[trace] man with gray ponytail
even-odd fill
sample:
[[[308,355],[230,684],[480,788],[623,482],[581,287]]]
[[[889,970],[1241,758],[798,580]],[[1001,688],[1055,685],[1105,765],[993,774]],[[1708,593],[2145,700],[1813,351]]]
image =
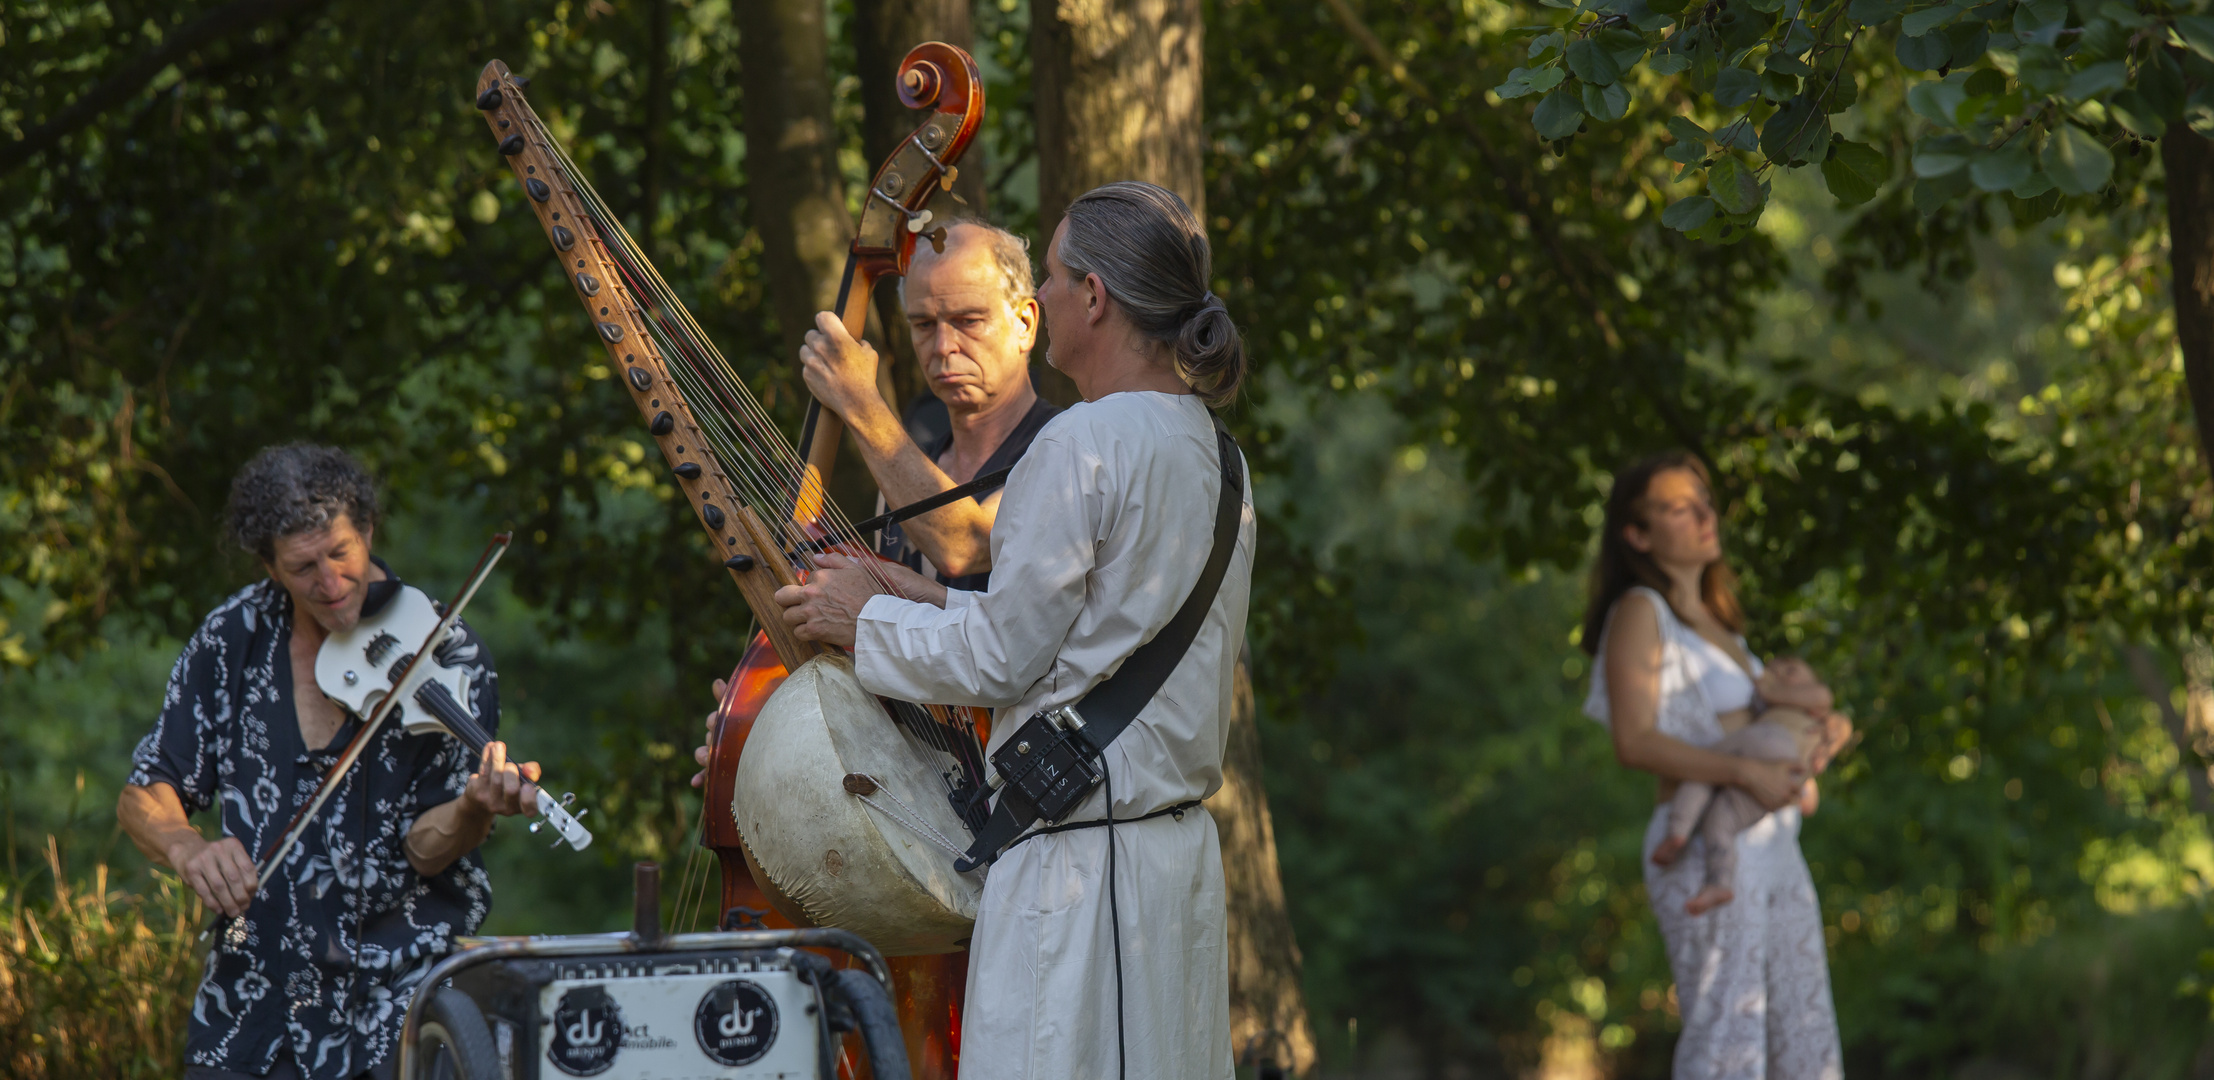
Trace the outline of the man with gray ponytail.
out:
[[[874,580],[839,555],[824,555],[809,582],[777,594],[799,636],[853,646],[859,678],[870,691],[900,699],[996,707],[991,753],[1002,787],[995,822],[1022,784],[1006,774],[1030,744],[1009,745],[1049,716],[1081,719],[1101,782],[1065,813],[1043,815],[1007,841],[978,840],[990,865],[971,946],[960,1068],[963,1080],[1066,1076],[1227,1080],[1231,1075],[1223,872],[1216,826],[1200,801],[1220,788],[1235,661],[1243,642],[1255,535],[1243,459],[1208,411],[1233,399],[1246,371],[1242,341],[1210,285],[1210,249],[1201,223],[1179,196],[1152,184],[1123,182],[1092,190],[1070,204],[1045,256],[1047,276],[1037,295],[1050,341],[1048,360],[1074,380],[1085,400],[1049,421],[1010,475],[990,538],[992,577],[986,592],[948,591],[916,576],[903,584],[922,604],[879,593]],[[1153,647],[1155,641],[1189,640],[1181,650]]]

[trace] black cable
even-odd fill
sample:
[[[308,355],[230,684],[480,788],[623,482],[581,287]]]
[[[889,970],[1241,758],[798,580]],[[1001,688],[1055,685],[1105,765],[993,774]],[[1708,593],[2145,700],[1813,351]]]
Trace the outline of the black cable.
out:
[[[1101,773],[1105,786],[1108,849],[1107,870],[1107,888],[1110,907],[1111,929],[1114,952],[1117,1015],[1118,1057],[1118,1080],[1126,1080],[1127,1056],[1124,1009],[1124,984],[1119,929],[1119,908],[1117,903],[1116,872],[1115,805],[1112,792],[1111,774],[1103,755],[1100,762]]]

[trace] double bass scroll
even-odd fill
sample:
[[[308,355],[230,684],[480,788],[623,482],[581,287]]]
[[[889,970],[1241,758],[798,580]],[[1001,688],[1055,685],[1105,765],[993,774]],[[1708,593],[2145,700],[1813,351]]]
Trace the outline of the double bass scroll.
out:
[[[928,205],[940,191],[949,192],[958,173],[957,164],[981,125],[984,108],[983,80],[972,57],[957,47],[930,41],[914,48],[902,62],[899,77],[900,99],[910,109],[931,108],[931,115],[881,164],[866,195],[838,294],[837,312],[850,336],[863,338],[873,287],[886,276],[905,276],[918,239],[943,226]],[[842,419],[810,400],[800,438],[808,474],[793,512],[793,520],[808,524],[817,518],[844,430]]]

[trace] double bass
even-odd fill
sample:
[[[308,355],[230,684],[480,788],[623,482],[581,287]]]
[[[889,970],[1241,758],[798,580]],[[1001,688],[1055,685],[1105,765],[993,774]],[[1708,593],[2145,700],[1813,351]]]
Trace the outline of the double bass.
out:
[[[525,82],[495,59],[479,75],[477,103],[623,386],[638,406],[675,479],[761,629],[733,674],[711,742],[701,841],[719,860],[724,917],[758,916],[766,926],[808,925],[866,916],[880,898],[843,894],[863,847],[893,851],[892,866],[874,865],[875,878],[893,879],[934,858],[947,869],[907,888],[901,899],[946,908],[915,924],[880,931],[893,938],[894,995],[915,1077],[952,1078],[957,1063],[966,969],[961,904],[972,919],[975,882],[952,880],[951,860],[928,850],[966,844],[964,830],[980,827],[988,714],[981,710],[867,698],[838,648],[793,637],[772,597],[778,588],[801,581],[814,551],[863,551],[863,535],[825,494],[844,428],[836,416],[810,401],[796,449],[784,437],[524,99]],[[918,241],[943,242],[933,197],[950,191],[960,157],[977,133],[985,105],[974,58],[955,46],[932,42],[915,47],[900,64],[900,99],[926,118],[877,169],[865,198],[839,293],[838,313],[857,340],[864,333],[872,288],[884,277],[905,274]],[[811,865],[797,865],[788,849],[814,840],[777,835],[781,826],[826,824],[810,811],[754,805],[742,822],[739,777],[758,720],[781,707],[774,741],[779,753],[810,761],[833,774],[810,779],[809,792],[839,801],[847,818],[876,825],[872,840],[823,849]],[[934,776],[943,790],[898,789]],[[853,766],[857,749],[873,754],[874,766]]]

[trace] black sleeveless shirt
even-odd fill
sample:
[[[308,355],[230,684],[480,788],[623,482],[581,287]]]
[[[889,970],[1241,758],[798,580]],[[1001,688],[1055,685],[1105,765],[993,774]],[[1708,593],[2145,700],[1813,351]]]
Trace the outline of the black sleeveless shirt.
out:
[[[1039,396],[1025,415],[977,471],[979,476],[1009,467],[1021,458],[1044,425],[1062,410]],[[953,444],[944,404],[933,396],[928,396],[910,411],[905,424],[926,456],[935,463]],[[924,561],[922,553],[908,542],[899,523],[886,526],[879,535],[877,553],[920,572]],[[981,592],[989,587],[989,571],[952,577],[940,572],[935,575],[938,582],[950,588]]]

